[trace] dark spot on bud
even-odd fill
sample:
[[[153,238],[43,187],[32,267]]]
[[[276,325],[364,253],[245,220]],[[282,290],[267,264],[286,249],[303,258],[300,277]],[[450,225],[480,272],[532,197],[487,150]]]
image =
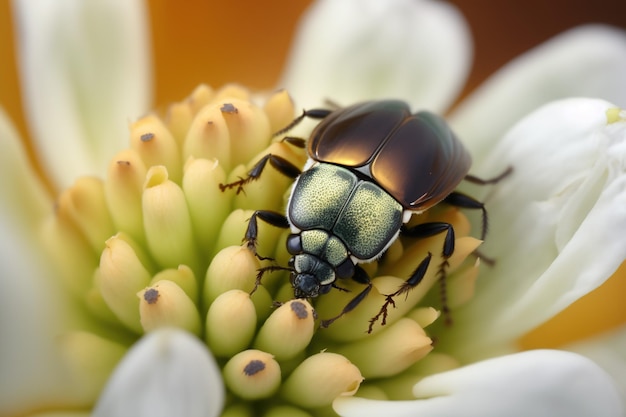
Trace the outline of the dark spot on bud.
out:
[[[295,301],[290,304],[291,309],[295,314],[298,319],[305,319],[309,316],[308,315],[307,309],[304,303],[297,301]]]
[[[159,298],[159,294],[158,290],[151,288],[144,292],[144,300],[149,304],[155,304]]]
[[[130,161],[119,160],[115,162],[119,165],[129,166],[131,165]]]
[[[246,376],[252,376],[259,372],[263,371],[265,368],[265,364],[263,361],[259,360],[252,360],[244,367],[243,371]]]
[[[237,114],[238,112],[238,110],[233,104],[229,103],[224,103],[222,107],[219,109],[224,113],[233,114]]]
[[[152,133],[145,133],[140,136],[140,140],[143,142],[147,142],[152,140],[153,139],[155,135]]]

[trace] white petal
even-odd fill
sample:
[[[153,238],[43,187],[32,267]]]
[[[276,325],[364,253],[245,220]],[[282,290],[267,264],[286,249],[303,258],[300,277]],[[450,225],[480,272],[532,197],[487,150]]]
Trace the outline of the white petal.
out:
[[[581,354],[591,359],[601,367],[613,378],[617,385],[624,404],[626,404],[626,325],[622,327],[601,336],[597,337],[568,346],[565,349]]]
[[[217,364],[204,345],[196,337],[177,329],[163,329],[152,332],[139,341],[129,352],[115,370],[94,410],[94,417],[113,417],[117,416],[152,417],[165,416],[210,417],[219,415],[224,401],[224,387]]]
[[[307,108],[323,105],[325,99],[345,106],[363,100],[385,98],[405,99],[415,108],[427,108],[437,111],[444,111],[460,91],[468,73],[471,59],[471,37],[464,19],[452,5],[442,2],[423,0],[322,0],[315,3],[302,21],[281,86],[286,88],[301,106]]]
[[[87,2],[79,0],[45,0],[34,2],[16,0],[12,3],[16,13],[20,72],[27,118],[43,162],[56,185],[63,189],[71,183],[75,177],[82,174],[104,175],[107,161],[128,141],[128,123],[145,111],[149,102],[151,79],[146,14],[142,0],[96,0]]]
[[[607,280],[626,258],[626,224],[626,119],[608,124],[606,111],[615,106],[602,100],[584,99],[568,99],[546,105],[524,119],[508,133],[489,156],[483,168],[488,172],[498,172],[508,165],[513,167],[513,173],[494,187],[487,199],[490,221],[490,232],[482,251],[497,260],[495,266],[485,268],[473,300],[455,313],[455,324],[443,338],[450,338],[443,342],[466,360],[475,360],[511,343],[526,332],[541,324]],[[457,344],[463,339],[463,347]]]
[[[581,417],[594,416],[613,417],[622,416],[623,410],[621,402],[611,379],[591,361],[581,356],[567,352],[543,350],[527,352],[496,358],[425,378],[415,385],[413,392],[421,400],[392,402],[349,398],[340,398],[335,401],[334,408],[342,416],[380,416],[407,417],[411,416],[448,417],[519,417]]]
[[[480,165],[484,155],[505,132],[519,119],[541,105],[553,100],[569,97],[599,97],[622,106],[626,104],[626,32],[609,27],[592,25],[575,28],[560,35],[514,60],[497,72],[460,105],[450,118],[453,128],[468,146],[476,164]]]
[[[63,297],[63,289],[53,283],[52,268],[39,242],[37,229],[46,211],[52,207],[52,203],[31,169],[16,133],[0,108],[0,228],[0,263],[2,270],[0,277],[0,379],[0,415],[23,414],[53,401],[57,404],[67,403],[73,396],[60,364],[60,357],[53,338],[64,328],[67,299]]]

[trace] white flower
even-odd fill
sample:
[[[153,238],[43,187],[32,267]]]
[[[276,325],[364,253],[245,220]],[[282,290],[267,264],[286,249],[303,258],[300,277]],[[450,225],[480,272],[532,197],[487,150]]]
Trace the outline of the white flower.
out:
[[[452,112],[449,120],[474,157],[473,174],[489,177],[512,165],[515,172],[484,195],[490,217],[490,234],[481,250],[498,261],[493,267],[483,268],[473,301],[454,311],[454,326],[438,330],[436,351],[458,360],[458,368],[445,372],[433,372],[413,387],[414,400],[395,402],[344,397],[335,401],[335,410],[342,415],[515,415],[622,416],[626,399],[625,326],[570,347],[579,354],[558,350],[518,351],[518,339],[605,283],[625,260],[626,200],[626,116],[617,107],[626,105],[626,34],[603,26],[575,29],[510,63]],[[128,334],[114,334],[94,314],[85,314],[83,295],[97,277],[93,260],[105,242],[98,235],[58,237],[76,245],[51,250],[40,238],[54,200],[30,166],[10,121],[0,112],[0,261],[4,268],[0,283],[0,415],[25,415],[53,406],[60,411],[94,409],[95,415],[217,415],[224,402],[223,383],[209,351],[186,331],[157,329],[130,348],[137,311],[128,315]],[[108,1],[50,0],[36,4],[14,1],[20,35],[19,58],[28,117],[37,150],[53,188],[60,191],[85,174],[102,176],[113,154],[126,146],[128,123],[147,110],[150,78],[145,13],[141,2],[124,0]],[[322,0],[315,4],[305,19],[281,86],[287,87],[302,106],[321,105],[328,99],[341,105],[367,99],[399,97],[414,107],[444,112],[455,99],[467,75],[471,55],[468,29],[457,11],[449,5],[430,1]],[[56,269],[50,257],[60,257],[72,273]],[[574,95],[600,98],[553,101]],[[187,329],[198,332],[196,318]]]

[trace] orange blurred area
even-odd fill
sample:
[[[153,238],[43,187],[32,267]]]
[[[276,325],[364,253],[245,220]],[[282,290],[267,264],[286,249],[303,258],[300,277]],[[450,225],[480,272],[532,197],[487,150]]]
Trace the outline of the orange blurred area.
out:
[[[523,349],[558,348],[570,343],[586,339],[610,331],[626,324],[626,311],[623,300],[626,289],[626,262],[624,262],[607,282],[600,287],[578,300],[568,308],[522,338],[519,342],[519,346]]]

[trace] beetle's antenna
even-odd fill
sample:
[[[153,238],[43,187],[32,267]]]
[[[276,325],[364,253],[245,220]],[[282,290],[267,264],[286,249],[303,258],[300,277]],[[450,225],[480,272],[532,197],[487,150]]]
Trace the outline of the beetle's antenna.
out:
[[[292,120],[288,125],[274,133],[273,132],[272,138],[279,136],[286,133],[295,127],[302,122],[302,121],[307,115],[307,114],[306,110],[303,110],[301,115]]]

